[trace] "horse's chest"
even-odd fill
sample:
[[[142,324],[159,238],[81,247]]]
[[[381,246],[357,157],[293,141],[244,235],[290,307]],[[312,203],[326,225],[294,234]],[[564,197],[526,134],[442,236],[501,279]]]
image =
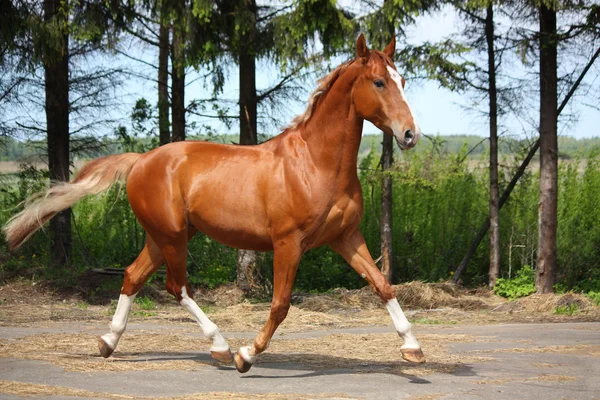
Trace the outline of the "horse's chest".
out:
[[[357,228],[362,217],[362,203],[348,197],[337,201],[333,204],[325,214],[325,217],[316,226],[309,238],[309,248],[318,247],[328,243],[344,234],[345,232],[352,231]]]

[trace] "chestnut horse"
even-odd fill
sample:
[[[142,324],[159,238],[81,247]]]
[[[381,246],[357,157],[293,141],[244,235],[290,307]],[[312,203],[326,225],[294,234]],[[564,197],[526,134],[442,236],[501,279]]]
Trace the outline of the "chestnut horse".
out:
[[[412,148],[421,135],[404,93],[404,79],[398,74],[392,60],[395,50],[395,39],[382,51],[368,49],[364,38],[361,34],[356,44],[357,58],[341,65],[320,81],[304,114],[297,117],[285,131],[271,140],[257,146],[236,146],[193,141],[172,143],[142,154],[129,153],[96,159],[85,165],[72,182],[54,185],[10,221],[4,229],[11,249],[16,249],[57,212],[70,206],[85,195],[100,193],[118,181],[126,181],[128,198],[133,211],[147,234],[145,247],[134,262],[126,269],[118,305],[108,333],[99,338],[99,349],[104,358],[111,355],[124,331],[134,298],[149,277],[166,261],[166,289],[194,316],[206,336],[212,340],[211,354],[217,361],[234,363],[239,372],[246,372],[266,348],[275,331],[288,313],[292,288],[300,258],[306,251],[326,244],[341,255],[369,284],[385,303],[398,333],[405,340],[400,349],[403,358],[412,362],[424,362],[424,356],[391,287],[374,263],[358,228],[363,214],[363,201],[357,171],[357,158],[364,120],[368,120],[387,134],[393,135],[401,149]],[[252,345],[240,348],[234,359],[228,344],[215,325],[202,311],[193,299],[186,275],[187,243],[197,230],[230,247],[261,251],[274,251],[273,271],[273,295],[269,318]]]

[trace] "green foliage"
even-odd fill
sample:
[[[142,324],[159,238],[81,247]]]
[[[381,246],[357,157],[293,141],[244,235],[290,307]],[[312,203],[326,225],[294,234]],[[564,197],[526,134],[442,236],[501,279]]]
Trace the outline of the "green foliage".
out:
[[[470,49],[449,39],[442,42],[434,44],[426,43],[416,46],[406,46],[401,49],[397,57],[397,64],[402,65],[402,71],[409,79],[414,76],[424,73],[431,79],[438,81],[440,85],[454,91],[458,90],[463,91],[468,87],[467,83],[461,79],[472,64],[468,62],[456,62],[450,61],[455,57],[467,53]]]
[[[131,313],[133,316],[142,317],[152,317],[157,315],[157,313],[156,312],[146,311],[134,311]]]
[[[76,303],[76,307],[80,309],[86,309],[90,306],[89,305],[87,302],[83,301],[79,301]]]
[[[517,298],[527,296],[535,292],[535,271],[529,266],[525,266],[519,270],[514,278],[510,279],[499,278],[494,288],[494,293],[500,296],[513,300]]]
[[[188,279],[192,284],[205,286],[211,288],[234,281],[236,276],[236,251],[220,243],[213,240],[202,233],[198,233],[188,244],[189,253],[188,260]]]
[[[570,316],[579,311],[579,307],[577,303],[569,303],[569,304],[558,306],[553,310],[553,314],[558,315],[566,315]]]
[[[419,318],[420,319],[416,319],[409,321],[412,323],[419,324],[436,325],[443,324],[447,324],[452,325],[457,324],[457,322],[452,320],[450,321],[442,321],[437,319]]]
[[[135,297],[134,303],[138,306],[139,309],[144,310],[153,310],[157,307],[156,306],[155,302],[150,298],[145,296]]]
[[[592,300],[596,305],[600,306],[600,292],[591,291],[587,293],[586,292],[586,296]]]
[[[479,167],[488,161],[472,154],[465,158],[466,149],[476,143],[473,138],[462,138],[470,144],[458,147],[458,139],[445,137],[432,143],[425,140],[414,151],[397,154],[397,162],[389,173],[393,180],[393,271],[395,283],[410,280],[436,281],[448,279],[462,258],[488,210],[487,169]],[[31,238],[14,258],[1,253],[0,272],[5,276],[17,275],[28,269],[33,275],[59,280],[66,285],[89,267],[125,267],[135,259],[144,245],[145,237],[131,210],[123,187],[115,186],[103,195],[81,199],[73,208],[73,251],[75,269],[68,271],[47,268],[49,239],[46,232],[41,231]],[[582,292],[597,300],[600,290],[600,270],[596,267],[600,254],[600,205],[596,196],[600,189],[600,154],[590,149],[587,157],[582,156],[562,161],[559,173],[559,224],[558,247],[559,262],[557,290]],[[534,264],[537,241],[537,206],[539,179],[536,171],[527,171],[500,214],[502,253],[501,277],[496,288],[498,295],[513,298],[534,292],[533,270],[519,266]],[[296,289],[304,291],[325,291],[336,287],[359,288],[366,284],[342,258],[327,247],[308,251],[303,257],[296,278]],[[189,243],[188,269],[190,282],[196,286],[213,287],[236,280],[236,251],[198,233]],[[379,256],[380,241],[379,224],[379,200],[381,192],[381,172],[379,166],[379,136],[365,137],[359,169],[359,178],[363,187],[364,209],[361,230],[375,259]],[[20,209],[19,202],[48,184],[47,172],[24,166],[19,173],[0,176],[0,225]],[[152,148],[152,141],[135,133],[153,124],[151,111],[141,102],[135,110],[143,127],[127,129],[118,136],[120,151]],[[489,263],[487,241],[485,239],[462,277],[465,285],[478,285],[486,282]],[[259,274],[268,281],[272,281],[272,253],[259,254]],[[500,177],[500,186],[505,186],[512,173],[509,166]],[[228,141],[233,137],[201,136],[201,140]],[[504,165],[511,165],[519,156],[511,155],[500,161]]]
[[[341,257],[327,247],[322,247],[307,252],[303,257],[299,266],[295,283],[296,288],[303,291],[325,291],[329,289],[338,287],[353,288],[359,288],[363,286],[364,282]]]
[[[268,28],[272,33],[274,50],[271,50],[277,62],[283,66],[287,65],[289,59],[305,59],[309,54],[309,43],[315,43],[316,34],[319,38],[324,55],[328,57],[334,54],[347,45],[349,37],[351,41],[355,39],[355,25],[332,0],[301,0],[296,2],[292,11],[279,16],[271,20]]]

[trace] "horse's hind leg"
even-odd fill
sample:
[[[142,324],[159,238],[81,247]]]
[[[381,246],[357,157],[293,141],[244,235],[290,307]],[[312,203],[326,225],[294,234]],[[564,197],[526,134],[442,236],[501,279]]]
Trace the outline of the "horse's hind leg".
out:
[[[164,258],[160,250],[147,234],[147,240],[145,246],[137,258],[131,265],[126,268],[124,280],[117,307],[110,326],[110,333],[103,335],[99,340],[98,344],[101,355],[106,358],[110,356],[115,349],[121,336],[125,330],[129,314],[136,295],[150,276],[164,263]]]
[[[217,327],[205,314],[193,299],[193,294],[187,280],[186,262],[187,254],[187,244],[188,238],[181,234],[181,237],[169,240],[169,243],[161,247],[162,252],[165,257],[167,265],[167,274],[166,287],[168,292],[175,296],[179,303],[187,309],[194,317],[200,326],[205,336],[213,341],[210,349],[212,357],[219,362],[231,364],[233,360],[229,345],[219,331]]]

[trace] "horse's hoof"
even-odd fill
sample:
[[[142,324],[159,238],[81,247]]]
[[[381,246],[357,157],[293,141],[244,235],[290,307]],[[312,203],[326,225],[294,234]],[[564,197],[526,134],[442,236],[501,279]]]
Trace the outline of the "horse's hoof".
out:
[[[233,355],[230,350],[229,348],[228,350],[224,351],[211,351],[211,357],[221,363],[229,365],[233,363]]]
[[[402,357],[407,361],[414,363],[423,363],[426,361],[423,353],[421,349],[401,349]]]
[[[235,366],[239,373],[244,373],[248,371],[249,371],[252,365],[252,364],[247,361],[241,356],[239,352],[235,354]]]
[[[100,338],[98,342],[98,347],[102,357],[106,358],[110,357],[114,350],[101,338]]]

